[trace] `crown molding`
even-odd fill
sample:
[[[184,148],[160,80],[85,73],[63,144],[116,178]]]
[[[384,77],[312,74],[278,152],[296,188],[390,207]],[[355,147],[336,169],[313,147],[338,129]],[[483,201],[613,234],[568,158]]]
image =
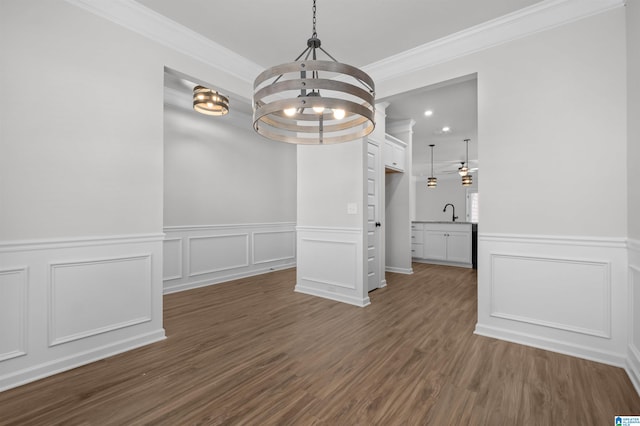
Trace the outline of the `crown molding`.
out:
[[[362,69],[374,78],[376,84],[402,76],[445,62],[562,25],[616,8],[624,6],[625,0],[546,0],[541,2],[495,19],[386,58],[368,65]]]
[[[156,42],[206,64],[211,67],[232,75],[251,85],[257,75],[264,70],[261,66],[216,43],[194,31],[132,0],[65,0],[69,3],[106,19]]]
[[[531,6],[386,58],[363,67],[363,70],[373,77],[377,84],[392,79],[467,55],[616,8],[624,6],[626,0],[545,0]],[[264,68],[244,57],[218,44],[188,28],[132,0],[66,0],[67,2],[104,18],[221,71],[233,75],[247,83],[252,84],[254,79]]]

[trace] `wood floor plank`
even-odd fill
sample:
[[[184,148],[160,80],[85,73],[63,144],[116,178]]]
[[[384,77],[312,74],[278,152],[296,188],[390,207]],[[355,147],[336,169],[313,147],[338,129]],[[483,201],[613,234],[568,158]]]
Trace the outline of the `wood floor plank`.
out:
[[[495,425],[610,424],[614,414],[640,414],[640,398],[622,369],[472,334],[477,320],[476,271],[466,269],[414,263],[414,275],[387,274],[388,287],[369,293],[373,303],[365,309],[293,292],[296,270],[282,271],[164,296],[164,322],[168,339],[11,390],[0,393],[0,425],[172,425],[191,424],[214,425],[258,425],[285,424],[316,425],[396,425],[450,424]]]

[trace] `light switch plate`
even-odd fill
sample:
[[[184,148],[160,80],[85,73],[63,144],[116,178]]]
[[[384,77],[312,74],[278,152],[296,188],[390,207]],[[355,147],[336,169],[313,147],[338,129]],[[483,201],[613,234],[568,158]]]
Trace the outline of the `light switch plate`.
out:
[[[355,203],[348,203],[347,206],[347,214],[357,214],[357,204]]]

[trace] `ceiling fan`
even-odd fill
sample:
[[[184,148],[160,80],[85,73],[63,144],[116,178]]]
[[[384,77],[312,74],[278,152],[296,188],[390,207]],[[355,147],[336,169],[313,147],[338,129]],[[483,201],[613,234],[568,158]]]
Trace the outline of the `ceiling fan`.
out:
[[[460,164],[460,166],[451,170],[445,170],[440,173],[445,174],[452,174],[457,173],[462,175],[463,171],[464,166],[465,167],[466,163],[464,162],[458,162],[454,165]],[[467,165],[467,173],[472,173],[477,171],[479,167],[473,167],[469,168]]]

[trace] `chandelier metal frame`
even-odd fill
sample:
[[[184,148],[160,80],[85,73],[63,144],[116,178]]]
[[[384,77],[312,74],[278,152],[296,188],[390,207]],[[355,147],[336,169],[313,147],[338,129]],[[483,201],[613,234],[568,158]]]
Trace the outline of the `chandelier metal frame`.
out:
[[[330,144],[346,142],[363,137],[371,133],[375,126],[375,85],[373,79],[365,72],[353,66],[340,63],[322,47],[316,31],[316,0],[313,4],[313,34],[307,41],[307,47],[294,61],[269,68],[257,76],[254,83],[253,104],[253,127],[256,132],[267,138],[283,142],[299,144]],[[317,55],[322,52],[331,60],[319,60]]]

